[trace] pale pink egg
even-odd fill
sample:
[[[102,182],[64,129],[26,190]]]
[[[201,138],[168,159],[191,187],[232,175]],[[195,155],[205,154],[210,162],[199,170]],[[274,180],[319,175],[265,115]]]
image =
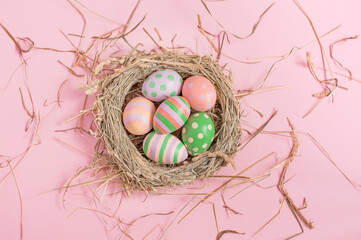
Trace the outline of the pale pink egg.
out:
[[[123,119],[124,127],[131,133],[135,135],[143,135],[147,133],[152,129],[153,123],[153,118],[155,111],[155,107],[153,103],[149,100],[143,97],[136,97],[129,102],[126,106],[123,113]]]
[[[182,94],[188,101],[193,109],[197,111],[206,111],[210,109],[215,105],[216,99],[216,91],[214,85],[206,78],[202,76],[192,76],[187,78],[184,83],[182,89]]]

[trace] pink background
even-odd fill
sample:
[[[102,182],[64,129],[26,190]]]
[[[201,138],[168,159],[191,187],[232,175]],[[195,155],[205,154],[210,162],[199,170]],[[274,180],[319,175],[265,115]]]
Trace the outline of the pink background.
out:
[[[53,131],[76,126],[77,122],[62,123],[79,112],[84,98],[83,91],[75,88],[85,83],[86,79],[73,77],[56,60],[60,60],[70,66],[73,60],[73,54],[34,50],[23,55],[28,59],[27,78],[23,67],[16,72],[8,87],[4,89],[9,78],[21,61],[11,41],[4,31],[0,30],[0,69],[1,75],[0,110],[0,154],[13,157],[24,152],[31,141],[34,123],[27,134],[24,129],[28,117],[23,109],[18,88],[23,90],[25,102],[29,103],[25,85],[29,86],[34,101],[35,111],[41,113],[40,132],[41,144],[34,147],[15,170],[22,197],[23,207],[23,221],[21,221],[19,197],[12,174],[0,187],[0,240],[20,239],[20,223],[23,222],[23,239],[126,239],[116,226],[116,221],[101,214],[82,209],[69,216],[78,207],[96,209],[112,214],[119,204],[119,196],[105,195],[101,206],[94,203],[89,189],[85,186],[70,189],[65,198],[65,210],[62,205],[62,191],[58,190],[40,194],[51,189],[62,186],[71,178],[78,167],[86,165],[91,161],[90,157],[58,141],[56,137],[89,153],[93,152],[94,139],[88,135],[71,132],[59,133]],[[265,84],[264,88],[289,85],[292,87],[247,96],[241,102],[246,115],[243,119],[244,127],[252,131],[266,121],[275,109],[280,112],[265,129],[277,131],[289,130],[286,118],[290,118],[298,131],[312,134],[349,178],[361,184],[360,139],[361,133],[359,104],[361,100],[361,83],[338,76],[340,84],[349,90],[336,89],[333,103],[331,97],[306,118],[301,118],[317,101],[311,94],[322,91],[305,66],[306,52],[311,52],[314,63],[321,65],[318,45],[314,43],[304,49],[296,52],[280,63]],[[197,201],[192,202],[177,218],[175,214],[192,198],[184,195],[149,195],[145,201],[145,194],[135,193],[129,198],[123,198],[117,214],[122,221],[129,222],[146,214],[176,212],[163,216],[151,216],[141,219],[130,229],[129,234],[135,239],[143,239],[150,233],[147,239],[158,239],[163,229],[176,217],[163,239],[215,239],[217,234],[211,202],[215,204],[220,231],[227,229],[245,232],[246,236],[226,235],[221,239],[283,239],[300,231],[297,224],[286,204],[277,218],[255,237],[251,236],[278,211],[281,196],[277,188],[264,189],[254,186],[241,193],[231,200],[230,197],[245,186],[243,185],[225,192],[226,203],[244,215],[226,214],[219,193],[195,210],[181,224],[176,223]],[[302,205],[303,197],[307,198],[308,208],[302,211],[306,217],[314,221],[315,229],[309,230],[304,225],[305,233],[296,239],[361,239],[361,202],[360,189],[351,185],[309,139],[301,133],[299,154],[291,165],[287,176],[296,175],[285,185],[290,195],[298,206]],[[71,51],[71,46],[59,31],[80,34],[82,26],[82,19],[67,2],[62,0],[0,1],[0,21],[14,36],[31,38],[38,47],[49,47]],[[146,21],[127,39],[134,44],[141,42],[148,51],[155,46],[142,30],[143,26],[157,39],[153,28],[157,27],[165,41],[161,44],[168,46],[174,34],[179,34],[174,43],[195,49],[198,40],[198,52],[204,54],[212,52],[211,47],[197,30],[197,14],[201,15],[203,28],[215,33],[222,30],[208,14],[199,1],[189,0],[179,1],[143,0],[134,16],[132,27],[147,13]],[[228,55],[241,60],[254,57],[272,56],[285,54],[294,46],[301,46],[315,39],[312,30],[307,20],[292,1],[278,1],[266,15],[253,36],[245,40],[240,40],[230,37],[231,45],[225,44],[223,51]],[[356,0],[334,1],[320,0],[316,1],[304,0],[300,2],[313,20],[319,34],[325,33],[338,25],[344,25],[322,39],[325,49],[335,40],[359,34],[361,29],[361,2]],[[260,15],[273,1],[246,1],[229,0],[207,3],[215,17],[229,30],[239,35],[247,35]],[[238,172],[273,151],[277,154],[249,172],[246,176],[254,176],[273,166],[287,157],[291,144],[290,139],[268,135],[258,135],[236,158]],[[222,57],[220,61],[233,70],[236,89],[251,89],[265,76],[274,59],[263,59],[260,64],[246,65]],[[136,1],[89,0],[84,2],[87,7],[108,18],[125,23]],[[335,56],[352,71],[355,78],[361,78],[361,49],[360,40],[351,40],[335,47]],[[87,18],[87,26],[83,48],[89,44],[91,36],[100,35],[118,26],[95,15],[78,5]],[[182,188],[178,188],[168,193],[203,192],[215,189],[225,179],[213,179]],[[69,80],[63,89],[62,108],[53,104],[43,108],[44,101],[51,102],[55,100],[59,86],[65,79]],[[278,168],[272,176],[261,182],[262,186],[276,185],[280,172]],[[229,166],[219,172],[224,175],[235,175],[235,171]],[[0,180],[9,172],[10,168],[6,166],[0,169]],[[264,114],[263,119],[249,107],[256,108]],[[100,197],[105,189],[101,189],[96,193]],[[13,167],[20,158],[16,158],[11,163]],[[338,69],[332,64],[334,71],[343,72]],[[4,166],[7,158],[1,157]],[[78,38],[70,37],[77,44]],[[119,42],[122,48],[127,45]],[[317,71],[321,78],[323,72]]]

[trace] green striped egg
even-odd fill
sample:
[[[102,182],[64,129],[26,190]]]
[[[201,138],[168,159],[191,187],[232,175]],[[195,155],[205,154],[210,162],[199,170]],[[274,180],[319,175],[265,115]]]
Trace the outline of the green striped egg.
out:
[[[147,135],[143,142],[143,150],[146,156],[150,159],[161,164],[176,164],[181,162],[187,159],[188,155],[187,150],[181,141],[177,138],[171,134],[160,134],[153,131]]]
[[[180,128],[184,125],[188,118],[190,114],[190,105],[188,101],[183,97],[179,96],[175,96],[169,98],[160,104],[153,118],[153,127],[156,133],[161,133],[165,133],[164,134],[173,132]]]

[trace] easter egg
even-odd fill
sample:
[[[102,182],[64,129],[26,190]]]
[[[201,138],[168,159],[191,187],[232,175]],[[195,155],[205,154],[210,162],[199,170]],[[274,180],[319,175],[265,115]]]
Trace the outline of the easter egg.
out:
[[[185,160],[188,156],[187,150],[182,142],[177,138],[171,134],[160,134],[153,131],[147,135],[143,142],[143,150],[146,156],[150,159],[161,164],[176,164],[181,162]]]
[[[154,112],[155,112],[155,107],[153,103],[149,100],[143,97],[136,97],[129,102],[126,106],[123,113],[123,122],[126,129],[131,133],[135,135],[143,135],[147,133],[152,129]]]
[[[206,111],[210,109],[215,105],[216,99],[216,91],[214,85],[206,78],[202,76],[191,76],[185,80],[182,90],[182,94],[189,102],[192,108],[197,111]]]
[[[215,135],[215,129],[214,124],[211,118],[207,114],[203,112],[192,114],[182,129],[182,140],[189,153],[192,155],[196,155],[201,153],[208,149],[212,143]]]
[[[145,97],[151,100],[156,102],[160,102],[172,96],[176,96],[180,94],[182,87],[183,80],[181,76],[175,71],[166,69],[162,69],[155,72],[150,75],[144,82],[142,88],[142,92]]]
[[[153,121],[153,125],[155,132],[160,133],[170,133],[175,131],[183,126],[186,122],[190,114],[190,106],[188,102],[184,97],[179,96],[175,96],[169,98],[160,104],[154,116]]]

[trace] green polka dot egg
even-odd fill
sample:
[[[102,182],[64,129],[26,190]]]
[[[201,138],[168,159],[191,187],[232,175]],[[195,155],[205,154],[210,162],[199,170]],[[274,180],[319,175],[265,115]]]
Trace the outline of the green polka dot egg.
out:
[[[182,87],[183,81],[182,77],[176,72],[172,70],[167,69],[163,69],[155,72],[150,75],[144,82],[142,86],[142,92],[144,96],[150,100],[157,102],[160,102],[170,97],[179,95],[181,91]]]
[[[182,129],[182,140],[186,148],[191,155],[196,155],[201,153],[207,150],[213,142],[215,134],[215,129],[214,124],[211,118],[204,112],[200,112],[191,115],[188,120],[185,124]]]

